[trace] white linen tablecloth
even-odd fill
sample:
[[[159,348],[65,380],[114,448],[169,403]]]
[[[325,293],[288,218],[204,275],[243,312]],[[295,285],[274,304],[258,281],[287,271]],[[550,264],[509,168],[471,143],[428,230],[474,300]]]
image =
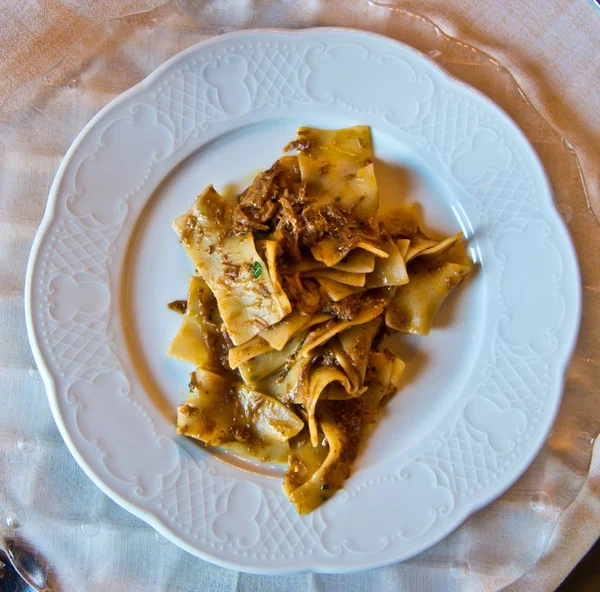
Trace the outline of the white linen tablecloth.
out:
[[[531,0],[479,1],[433,0],[429,2],[316,0],[290,1],[231,0],[154,2],[139,0],[33,0],[23,3],[0,0],[0,375],[0,528],[13,529],[50,562],[58,589],[68,591],[153,591],[206,590],[223,591],[446,590],[554,590],[600,535],[600,452],[588,463],[593,439],[600,430],[598,382],[598,335],[582,334],[571,370],[565,397],[577,397],[579,416],[560,415],[554,435],[526,475],[498,501],[466,522],[456,533],[432,549],[403,564],[347,576],[305,574],[269,577],[245,574],[213,566],[182,551],[108,499],[87,478],[67,450],[55,426],[27,341],[23,305],[23,290],[27,258],[59,161],[81,128],[107,102],[143,78],[167,58],[195,42],[230,29],[266,26],[295,27],[334,25],[371,29],[393,35],[399,8],[423,11],[448,33],[493,55],[513,73],[530,99],[576,149],[588,184],[591,207],[600,212],[600,9],[590,0],[557,0],[551,3]],[[600,272],[592,272],[598,253],[586,252],[584,306],[600,314]],[[571,227],[571,232],[589,232],[590,245],[596,238],[593,225]]]

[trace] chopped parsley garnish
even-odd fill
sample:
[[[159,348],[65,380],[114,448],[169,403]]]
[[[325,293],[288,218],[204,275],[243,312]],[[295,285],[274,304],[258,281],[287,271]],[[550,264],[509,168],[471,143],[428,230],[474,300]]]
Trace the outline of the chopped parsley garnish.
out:
[[[261,264],[257,261],[255,261],[253,266],[252,273],[254,278],[259,278],[262,273],[262,268]]]
[[[329,485],[328,484],[324,484],[321,486],[321,490],[327,490],[329,489]]]

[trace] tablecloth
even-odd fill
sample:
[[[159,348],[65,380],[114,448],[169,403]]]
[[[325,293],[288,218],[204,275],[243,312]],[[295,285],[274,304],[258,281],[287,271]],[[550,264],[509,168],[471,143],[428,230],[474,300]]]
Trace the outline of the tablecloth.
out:
[[[369,29],[399,37],[398,23],[408,9],[424,13],[449,34],[490,54],[512,72],[530,100],[576,150],[587,184],[591,209],[600,212],[600,112],[597,108],[600,82],[600,10],[592,0],[558,0],[552,3],[519,0],[463,2],[459,0],[348,2],[341,0],[273,1],[121,1],[33,0],[23,3],[0,0],[0,324],[0,527],[14,532],[48,561],[57,589],[94,591],[167,590],[425,590],[553,590],[600,535],[600,450],[590,461],[593,439],[600,432],[598,339],[594,331],[582,331],[566,385],[565,403],[551,437],[531,468],[503,497],[471,518],[449,538],[408,562],[376,570],[345,576],[306,574],[270,577],[244,574],[211,565],[178,549],[141,521],[125,512],[95,488],[70,456],[55,427],[27,341],[23,308],[24,273],[31,243],[42,216],[52,178],[66,150],[85,123],[111,99],[136,83],[170,56],[204,38],[230,30],[262,26],[296,27],[336,25]],[[590,311],[600,312],[600,282],[593,249],[599,239],[594,215],[563,203],[562,212],[577,242],[584,280],[584,324]],[[535,145],[542,153],[546,148],[541,140]]]

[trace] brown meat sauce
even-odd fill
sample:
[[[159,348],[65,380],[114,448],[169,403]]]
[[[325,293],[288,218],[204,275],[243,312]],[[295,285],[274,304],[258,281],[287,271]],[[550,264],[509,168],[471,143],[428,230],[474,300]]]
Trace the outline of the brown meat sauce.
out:
[[[341,448],[339,462],[323,474],[321,479],[322,485],[321,489],[325,491],[331,489],[331,494],[342,485],[343,481],[349,477],[351,472],[351,466],[358,454],[366,418],[363,413],[363,400],[359,397],[341,401],[320,401],[318,405],[318,415],[323,419],[335,422],[340,439]]]
[[[303,278],[297,273],[289,273],[283,267],[281,279],[282,288],[286,294],[293,308],[305,315],[311,315],[321,310],[329,300],[327,296],[322,290],[320,285],[316,280]]]
[[[241,194],[233,215],[235,235],[256,231],[263,232],[278,243],[278,263],[282,287],[293,308],[306,315],[310,315],[320,311],[332,314],[341,320],[350,320],[360,307],[359,298],[347,298],[337,303],[332,302],[316,280],[308,279],[289,271],[289,266],[303,258],[303,254],[310,256],[309,249],[325,237],[332,237],[341,243],[347,252],[361,242],[371,242],[376,244],[378,240],[376,226],[371,219],[362,218],[336,204],[310,204],[310,193],[300,179],[300,173],[296,166],[290,166],[289,159],[285,166],[279,161],[266,171],[258,175],[249,188]],[[232,269],[231,282],[236,279]]]
[[[187,300],[176,300],[167,304],[167,307],[171,310],[175,312],[177,312],[181,314],[185,314],[187,309]]]
[[[239,196],[238,203],[233,212],[233,232],[238,235],[253,231],[267,231],[274,230],[276,216],[281,208],[280,200],[285,199],[295,201],[299,195],[300,178],[299,171],[284,166],[278,160],[270,169],[256,176],[251,185]]]
[[[344,440],[342,460],[350,462],[354,460],[358,451],[363,424],[363,400],[359,397],[341,401],[322,401],[323,408],[322,411],[327,413],[335,422],[343,434]]]
[[[324,238],[331,237],[344,244],[348,251],[359,241],[378,241],[373,220],[361,218],[338,204],[310,204],[310,190],[301,181],[296,158],[278,161],[271,168],[257,176],[252,183],[239,197],[232,215],[233,226],[224,225],[223,232],[238,235],[257,233],[275,240],[278,245],[278,269],[282,287],[294,309],[305,315],[320,313],[330,314],[339,321],[350,321],[366,306],[378,306],[379,299],[370,295],[351,295],[337,302],[330,299],[317,280],[303,277],[298,273],[291,271],[291,264],[309,256],[309,249]],[[251,445],[261,439],[253,429],[252,423],[256,408],[243,408],[234,391],[222,392],[221,404],[233,417],[227,433],[222,434],[223,441],[235,441]],[[359,399],[350,401],[324,401],[319,403],[319,408],[325,404],[327,414],[334,414],[344,433],[344,455],[354,457],[362,423],[361,415],[357,410],[362,403]],[[204,325],[209,329],[205,334],[205,342],[222,366],[218,373],[233,376],[228,363],[228,352],[233,345],[224,328],[211,318],[213,313],[203,314]],[[239,281],[240,269],[225,258],[223,262],[225,270],[225,281],[229,284]],[[181,239],[185,242],[200,231],[194,216],[189,216]],[[323,348],[315,358],[323,365],[335,366],[339,363],[331,350]],[[312,142],[301,138],[286,148],[310,152]],[[308,380],[309,366],[299,377],[299,389]],[[184,311],[185,300],[172,303],[173,308]],[[322,176],[328,174],[329,166],[323,165],[319,172]],[[218,219],[226,214],[216,212]],[[192,386],[201,390],[201,384]],[[298,467],[300,475],[303,467]],[[193,413],[192,408],[185,412]]]
[[[180,234],[180,242],[185,245],[188,246],[194,242],[194,238],[198,233],[199,231],[197,223],[197,217],[190,214],[185,219],[185,224]]]
[[[371,147],[364,130],[343,135],[316,134],[310,129],[299,129],[298,138],[284,148],[301,152],[300,157],[286,155],[255,177],[250,185],[232,201],[209,202],[219,197],[216,191],[208,195],[207,208],[198,207],[176,221],[182,243],[206,250],[219,268],[218,286],[226,293],[242,285],[249,296],[242,298],[242,306],[260,308],[273,292],[282,297],[279,317],[269,323],[267,317],[248,320],[256,340],[247,350],[233,354],[265,356],[232,370],[229,364],[229,353],[234,346],[215,301],[205,294],[169,303],[169,308],[200,320],[203,339],[211,354],[204,368],[206,384],[195,384],[203,372],[193,372],[188,401],[179,409],[182,434],[201,439],[214,446],[222,445],[266,461],[270,453],[279,463],[289,455],[283,490],[301,514],[311,511],[341,488],[384,402],[396,392],[403,365],[387,347],[395,322],[407,323],[395,300],[400,280],[388,271],[400,264],[393,257],[407,258],[405,248],[418,260],[405,264],[411,282],[428,280],[422,276],[447,265],[439,250],[417,259],[423,250],[439,244],[421,228],[418,207],[408,204],[389,214],[371,217],[378,205],[370,178],[354,171],[371,164]],[[439,290],[455,288],[469,271],[447,267]],[[247,258],[242,266],[234,264],[228,249],[249,249],[253,241],[258,257]],[[296,414],[297,430],[287,442],[279,441],[293,425],[274,399]],[[322,368],[330,368],[323,376],[334,378],[337,384],[328,386],[320,374]],[[387,327],[386,309],[398,317]],[[335,151],[356,156],[353,160],[338,157]],[[408,238],[397,249],[390,242]],[[225,316],[228,301],[218,302]],[[296,495],[295,490],[310,481],[309,485]],[[363,150],[356,154],[354,139]],[[267,335],[262,331],[277,327]]]
[[[307,250],[326,237],[331,237],[343,243],[348,243],[347,251],[360,241],[377,242],[378,238],[377,224],[372,219],[359,216],[355,213],[356,203],[353,208],[348,210],[335,203],[319,204],[311,204],[311,190],[301,180],[299,171],[296,166],[282,165],[283,159],[274,164],[271,168],[257,176],[252,183],[239,197],[239,202],[233,211],[233,233],[237,235],[253,232],[263,232],[272,236],[278,243],[284,256],[293,261],[301,260],[302,250]],[[324,175],[328,174],[329,165],[322,165],[319,170],[319,174]],[[300,139],[296,149],[307,149]]]

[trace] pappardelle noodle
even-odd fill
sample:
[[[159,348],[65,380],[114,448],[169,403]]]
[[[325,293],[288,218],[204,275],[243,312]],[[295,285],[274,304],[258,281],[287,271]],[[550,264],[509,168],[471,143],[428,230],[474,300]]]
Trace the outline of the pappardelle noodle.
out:
[[[361,442],[384,402],[397,391],[405,363],[385,346],[389,333],[429,334],[436,313],[450,292],[467,276],[471,268],[460,233],[445,239],[425,230],[416,204],[404,204],[380,216],[370,129],[364,125],[341,130],[299,129],[297,138],[285,148],[288,153],[263,172],[231,204],[210,185],[197,198],[189,211],[175,220],[174,229],[197,270],[189,285],[187,299],[170,305],[184,315],[181,326],[168,351],[169,355],[194,364],[187,400],[177,410],[177,433],[266,462],[288,463],[282,489],[301,515],[310,512],[334,495],[349,476]]]

